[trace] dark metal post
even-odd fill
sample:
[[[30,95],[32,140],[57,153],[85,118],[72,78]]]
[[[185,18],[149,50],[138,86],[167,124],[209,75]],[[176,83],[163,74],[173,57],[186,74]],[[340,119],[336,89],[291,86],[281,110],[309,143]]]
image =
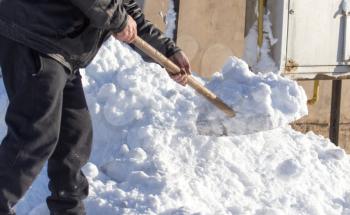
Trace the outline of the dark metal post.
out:
[[[173,39],[176,43],[177,42],[178,26],[179,21],[180,9],[180,0],[174,0],[174,9],[176,13],[176,22],[175,26],[176,26],[174,30],[174,35]]]
[[[330,120],[329,137],[332,142],[336,145],[338,146],[339,136],[339,131],[340,115],[341,107],[340,109],[341,103],[341,96],[342,84],[342,80],[333,80],[332,83],[332,94],[331,105]]]

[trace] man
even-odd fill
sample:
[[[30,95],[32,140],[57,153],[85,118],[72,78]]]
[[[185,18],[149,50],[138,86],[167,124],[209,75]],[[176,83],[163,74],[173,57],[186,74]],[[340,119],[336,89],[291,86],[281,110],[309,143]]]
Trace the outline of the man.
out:
[[[15,214],[12,208],[25,193],[42,168],[45,162],[48,161],[49,188],[52,194],[46,199],[51,215],[80,215],[85,213],[82,201],[88,194],[88,183],[81,170],[82,166],[86,164],[90,154],[92,138],[91,123],[83,91],[79,69],[87,66],[96,54],[103,42],[112,35],[117,39],[131,44],[137,34],[171,59],[188,73],[191,69],[184,53],[177,48],[172,40],[166,37],[150,23],[144,19],[144,15],[134,0],[0,0],[0,63],[2,70],[3,79],[9,99],[9,104],[5,119],[8,126],[8,131],[0,146],[0,215]],[[172,79],[185,86],[187,79],[187,73],[175,75]]]

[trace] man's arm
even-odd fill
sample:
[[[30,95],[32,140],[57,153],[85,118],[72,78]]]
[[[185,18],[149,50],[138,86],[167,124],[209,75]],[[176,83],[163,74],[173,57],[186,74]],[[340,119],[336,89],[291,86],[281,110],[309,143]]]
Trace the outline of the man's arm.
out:
[[[89,19],[92,25],[97,28],[109,30],[113,32],[121,32],[125,27],[127,23],[128,15],[126,10],[123,4],[123,0],[70,0],[72,4],[79,8]]]

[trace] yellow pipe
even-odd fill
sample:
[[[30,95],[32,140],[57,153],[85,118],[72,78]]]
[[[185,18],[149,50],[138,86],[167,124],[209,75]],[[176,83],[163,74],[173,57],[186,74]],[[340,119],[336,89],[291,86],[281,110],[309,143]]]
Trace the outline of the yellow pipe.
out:
[[[265,10],[266,0],[259,0],[258,11],[258,45],[261,49],[263,42],[263,32],[264,18]]]
[[[317,100],[318,102],[319,94],[319,80],[315,80],[314,82],[313,97],[307,101],[308,106],[309,105],[313,105],[316,104]]]

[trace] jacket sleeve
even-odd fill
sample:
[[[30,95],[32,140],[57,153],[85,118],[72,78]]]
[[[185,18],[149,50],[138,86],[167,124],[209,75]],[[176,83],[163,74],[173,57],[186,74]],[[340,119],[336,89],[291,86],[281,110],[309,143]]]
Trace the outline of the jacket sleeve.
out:
[[[70,0],[72,4],[79,8],[89,19],[92,26],[98,28],[115,32],[119,32],[123,30],[127,23],[127,13],[125,8],[123,5],[123,0]]]
[[[157,28],[150,22],[146,20],[144,15],[141,9],[135,1],[136,0],[124,0],[124,6],[128,14],[133,17],[137,24],[138,31],[138,35],[147,42],[167,57],[171,56],[180,50],[175,44],[173,40],[167,37]],[[147,60],[149,60],[145,55],[141,53],[141,51],[134,47],[132,47],[136,50]]]

